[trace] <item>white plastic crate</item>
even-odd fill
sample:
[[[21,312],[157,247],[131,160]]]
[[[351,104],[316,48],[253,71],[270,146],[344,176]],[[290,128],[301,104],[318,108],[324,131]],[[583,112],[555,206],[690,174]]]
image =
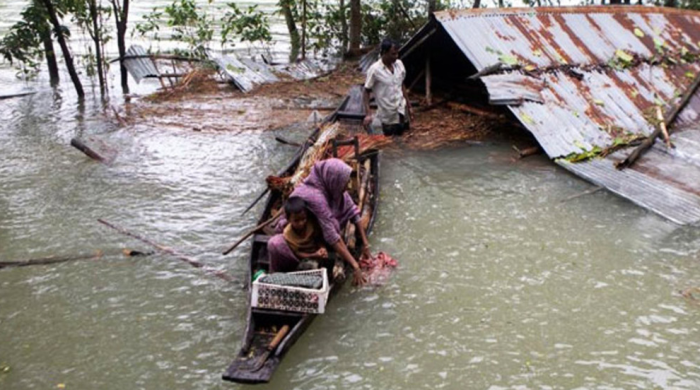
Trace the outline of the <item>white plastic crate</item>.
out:
[[[270,284],[259,282],[259,279],[253,282],[251,302],[252,307],[307,313],[324,313],[329,293],[329,287],[327,275],[325,268],[304,271],[292,272],[287,274],[315,275],[316,274],[322,276],[322,285],[320,289],[313,289],[293,286],[289,286]]]

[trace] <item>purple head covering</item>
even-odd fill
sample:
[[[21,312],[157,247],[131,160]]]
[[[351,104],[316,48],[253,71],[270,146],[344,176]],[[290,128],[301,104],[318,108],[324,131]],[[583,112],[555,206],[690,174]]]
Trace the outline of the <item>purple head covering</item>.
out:
[[[308,209],[316,216],[322,231],[324,239],[328,244],[335,244],[341,237],[341,228],[350,220],[357,221],[359,217],[359,211],[350,196],[345,190],[353,170],[340,159],[333,158],[316,162],[308,177],[291,193],[290,197],[299,197],[305,200]]]

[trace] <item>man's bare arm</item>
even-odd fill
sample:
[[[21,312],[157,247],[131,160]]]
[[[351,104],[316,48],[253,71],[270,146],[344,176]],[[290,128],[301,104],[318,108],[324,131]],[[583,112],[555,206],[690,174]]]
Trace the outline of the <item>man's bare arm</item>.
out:
[[[364,88],[363,91],[363,105],[365,109],[365,113],[366,113],[363,123],[366,127],[367,126],[372,122],[372,116],[369,101],[370,103],[370,89]]]

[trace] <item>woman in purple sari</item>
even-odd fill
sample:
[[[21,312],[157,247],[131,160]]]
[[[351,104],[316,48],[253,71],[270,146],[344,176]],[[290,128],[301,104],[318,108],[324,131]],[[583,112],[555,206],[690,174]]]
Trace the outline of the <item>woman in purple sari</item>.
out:
[[[354,270],[353,283],[361,285],[365,282],[358,263],[353,257],[341,237],[344,227],[349,221],[355,224],[363,244],[363,256],[369,256],[369,246],[365,231],[360,222],[360,212],[350,196],[346,190],[352,172],[351,168],[340,159],[333,158],[317,162],[313,167],[309,175],[290,195],[290,199],[296,197],[303,199],[309,211],[314,214],[322,233],[323,239],[327,245],[331,246],[338,255],[352,266]],[[272,237],[268,242],[268,250],[270,258],[270,272],[293,271],[300,262],[294,254],[281,233]],[[284,227],[288,221],[283,218],[277,226]]]

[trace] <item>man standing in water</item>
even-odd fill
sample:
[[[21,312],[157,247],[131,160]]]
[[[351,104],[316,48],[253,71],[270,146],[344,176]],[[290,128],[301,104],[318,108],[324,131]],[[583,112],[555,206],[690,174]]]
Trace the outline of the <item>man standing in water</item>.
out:
[[[380,46],[380,59],[368,68],[363,97],[363,101],[367,115],[364,119],[363,124],[368,127],[374,120],[369,107],[370,92],[373,92],[377,106],[376,118],[381,125],[384,135],[402,135],[409,126],[408,118],[413,119],[413,113],[407,98],[406,90],[403,85],[406,73],[403,63],[398,58],[398,45],[389,39],[384,39]]]

